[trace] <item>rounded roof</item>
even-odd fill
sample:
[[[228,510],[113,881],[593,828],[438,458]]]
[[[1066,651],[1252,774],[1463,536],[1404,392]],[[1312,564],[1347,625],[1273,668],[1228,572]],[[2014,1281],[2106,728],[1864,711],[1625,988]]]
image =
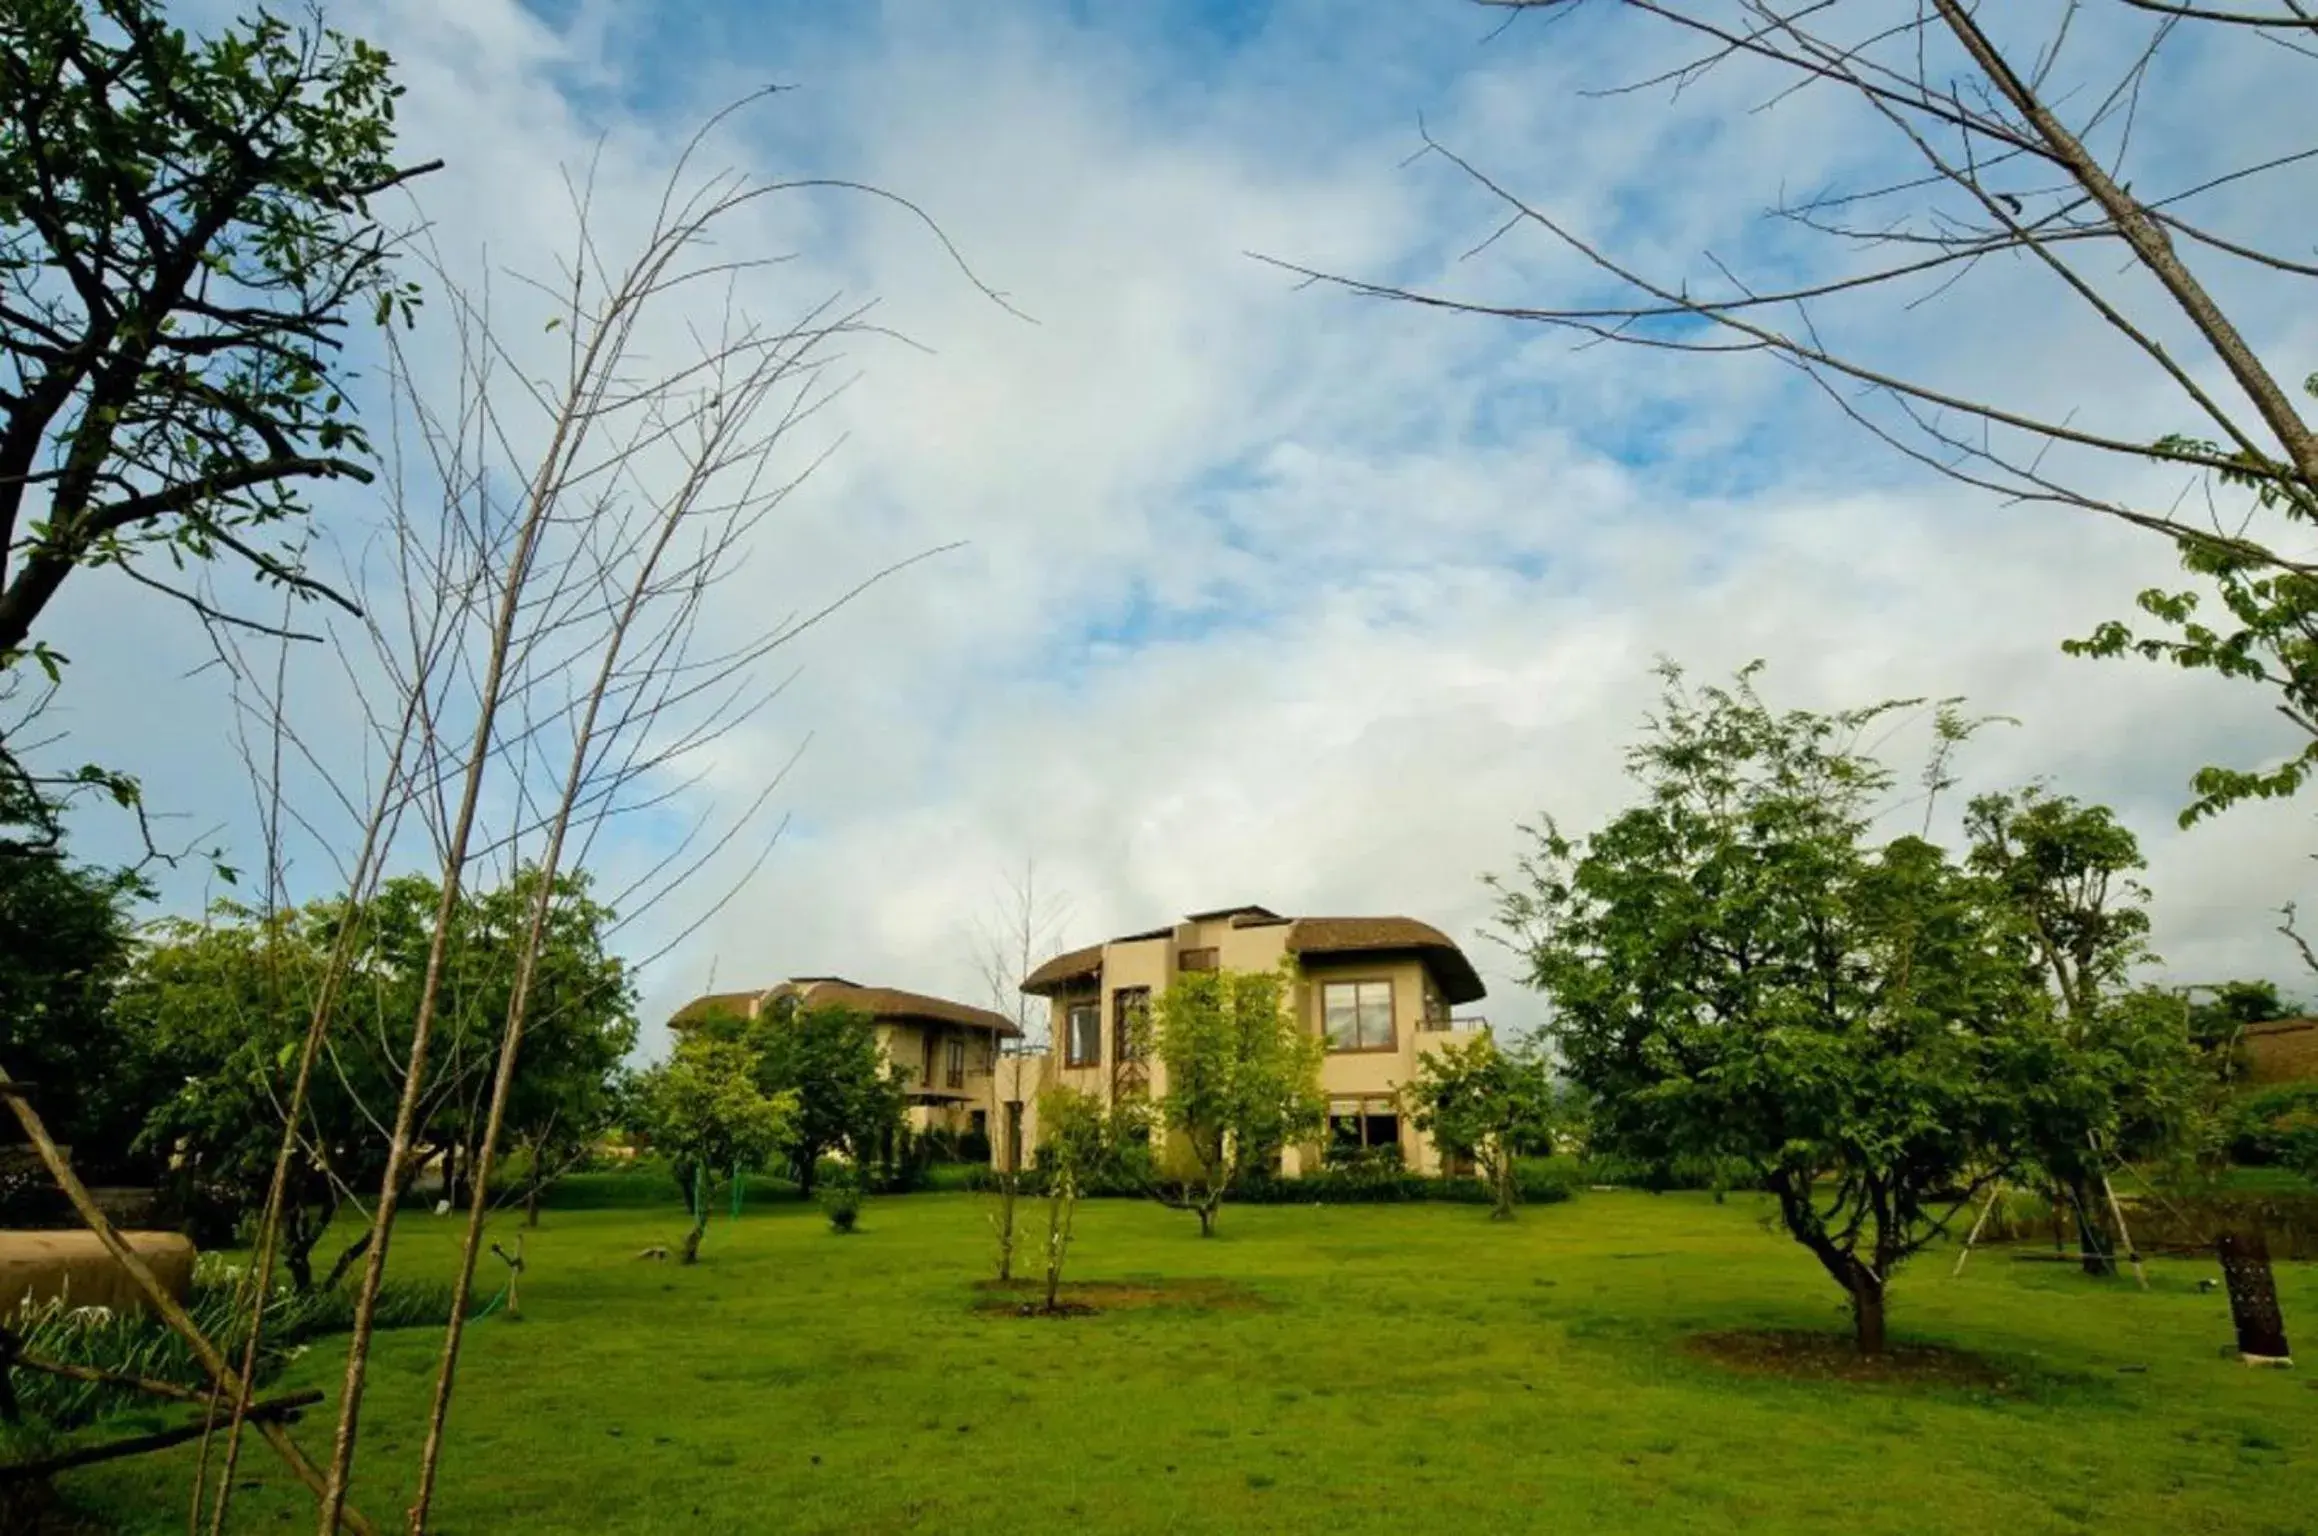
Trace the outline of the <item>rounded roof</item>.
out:
[[[1431,969],[1447,1001],[1453,1005],[1475,1001],[1486,995],[1485,986],[1468,958],[1444,932],[1422,921],[1400,916],[1364,917],[1311,917],[1283,920],[1261,908],[1235,908],[1208,916],[1260,912],[1270,921],[1291,923],[1286,945],[1288,952],[1307,955],[1415,954]],[[1036,968],[1020,985],[1025,994],[1050,996],[1083,981],[1099,978],[1104,945],[1098,944],[1059,955]],[[1166,936],[1172,929],[1110,941],[1121,942]]]

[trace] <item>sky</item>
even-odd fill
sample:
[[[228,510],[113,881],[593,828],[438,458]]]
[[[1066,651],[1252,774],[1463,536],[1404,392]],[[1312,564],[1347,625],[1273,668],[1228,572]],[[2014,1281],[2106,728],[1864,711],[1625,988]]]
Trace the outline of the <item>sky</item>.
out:
[[[648,864],[687,819],[735,818],[794,757],[768,804],[786,829],[752,874],[764,821],[696,885],[622,927],[642,974],[646,1052],[688,996],[820,974],[986,1002],[974,938],[1027,861],[1068,908],[1056,942],[1072,947],[1240,902],[1294,914],[1406,913],[1464,944],[1490,988],[1473,1010],[1518,1031],[1544,1016],[1492,932],[1488,873],[1511,871],[1540,815],[1583,831],[1626,803],[1622,758],[1653,702],[1658,657],[1712,679],[1759,658],[1773,703],[1826,709],[1925,694],[2012,718],[1969,744],[1959,794],[2035,779],[2112,806],[2143,840],[2164,979],[2296,978],[2274,911],[2312,889],[2308,811],[2260,804],[2184,832],[2174,822],[2197,766],[2274,760],[2296,744],[2261,692],[2155,665],[2066,658],[2059,647],[2176,574],[2161,541],[2078,512],[1999,504],[1881,449],[1792,373],[1760,359],[1670,356],[1311,288],[1252,256],[1503,301],[1582,297],[1599,279],[1534,237],[1484,243],[1503,215],[1422,139],[1424,132],[1655,271],[1705,273],[1705,251],[1786,275],[1843,256],[1761,229],[1759,213],[1784,190],[1872,174],[1892,151],[1832,92],[1766,100],[1759,76],[1614,97],[1586,90],[1645,72],[1662,44],[1602,6],[1540,28],[1452,0],[1393,3],[654,5],[635,0],[341,0],[329,16],[396,57],[404,153],[448,162],[413,194],[433,248],[468,278],[549,271],[572,237],[564,174],[595,164],[595,237],[610,249],[641,228],[686,137],[718,106],[779,83],[717,131],[698,163],[764,178],[844,178],[911,199],[965,262],[901,207],[838,191],[782,192],[733,229],[735,251],[791,258],[748,275],[740,300],[777,321],[840,291],[898,334],[847,345],[851,385],[798,438],[794,462],[830,455],[765,524],[703,623],[738,636],[769,612],[814,609],[895,560],[958,545],[880,583],[781,651],[794,683],[601,850],[611,866]],[[193,620],[92,576],[57,606],[75,687],[58,717],[81,747],[142,774],[163,823],[241,849],[254,837],[250,793]],[[1937,307],[1856,319],[1883,357],[2063,411],[2097,378],[2102,408],[2157,435],[2180,411],[2031,271],[1994,270]],[[2151,89],[2144,140],[2177,177],[2240,157],[2297,98],[2265,88],[2261,51],[2186,52]],[[2260,346],[2307,359],[2318,318],[2233,288]],[[2234,207],[2256,225],[2311,205],[2307,174]],[[1904,779],[1930,743],[1920,719],[1886,745]],[[296,707],[325,722],[340,702],[310,666]],[[333,493],[333,536],[354,546],[370,509]],[[437,305],[410,345],[447,368]],[[191,871],[163,881],[180,909],[215,889]],[[79,845],[101,854],[121,829],[89,816]],[[2228,98],[2244,109],[2211,121],[2194,103]]]

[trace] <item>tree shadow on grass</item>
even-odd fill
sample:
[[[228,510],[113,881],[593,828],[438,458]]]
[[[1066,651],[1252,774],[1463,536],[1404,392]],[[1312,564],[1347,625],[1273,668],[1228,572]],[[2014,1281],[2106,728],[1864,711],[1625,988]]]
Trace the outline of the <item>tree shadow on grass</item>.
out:
[[[982,1280],[976,1283],[976,1312],[1032,1317],[1084,1317],[1106,1312],[1166,1309],[1212,1312],[1256,1310],[1265,1303],[1249,1288],[1232,1281],[1210,1278],[1150,1279],[1064,1282],[1059,1289],[1055,1309],[1046,1309],[1044,1281],[1023,1278],[1011,1281]]]
[[[2022,1388],[2019,1371],[1970,1352],[1941,1345],[1894,1342],[1878,1355],[1861,1354],[1852,1338],[1839,1333],[1798,1329],[1722,1330],[1694,1335],[1682,1341],[1686,1352],[1740,1374],[1804,1381],[1926,1386],[2008,1396]]]

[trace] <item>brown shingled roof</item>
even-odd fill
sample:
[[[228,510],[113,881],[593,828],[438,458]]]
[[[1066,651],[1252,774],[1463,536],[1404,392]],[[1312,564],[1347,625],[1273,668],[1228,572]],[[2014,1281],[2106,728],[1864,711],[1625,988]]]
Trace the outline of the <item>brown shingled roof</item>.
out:
[[[1454,1006],[1483,998],[1486,989],[1470,961],[1447,935],[1430,925],[1407,917],[1310,917],[1297,919],[1287,939],[1288,951],[1300,954],[1371,954],[1389,952],[1416,952],[1434,972],[1446,1001]]]
[[[1012,1038],[1022,1033],[1014,1021],[994,1011],[939,998],[893,988],[857,985],[840,979],[787,983],[773,992],[794,991],[811,1006],[840,1006],[862,1012],[881,1022],[894,1021],[931,1022],[984,1030]]]
[[[1074,982],[1100,976],[1103,944],[1097,944],[1057,956],[1036,968],[1021,984],[1020,990],[1025,994],[1050,996]]]
[[[1332,917],[1283,919],[1260,908],[1234,908],[1229,913],[1265,912],[1265,919],[1293,923],[1286,946],[1291,953],[1318,955],[1417,953],[1433,971],[1447,1001],[1454,1006],[1483,998],[1486,989],[1471,962],[1447,935],[1428,924],[1405,917]],[[1025,994],[1051,996],[1074,983],[1099,977],[1104,946],[1098,944],[1058,956],[1035,969],[1020,986]]]
[[[669,1029],[681,1031],[714,1018],[745,1020],[751,1016],[753,1002],[760,994],[757,990],[703,995],[682,1006],[668,1020]]]

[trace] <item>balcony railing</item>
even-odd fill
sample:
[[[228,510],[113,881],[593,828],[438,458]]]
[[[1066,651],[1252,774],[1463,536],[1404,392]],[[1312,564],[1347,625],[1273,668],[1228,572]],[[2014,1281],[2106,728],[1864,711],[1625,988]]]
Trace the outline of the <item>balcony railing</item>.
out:
[[[1425,1017],[1419,1024],[1419,1033],[1465,1033],[1470,1032],[1487,1033],[1490,1027],[1487,1018],[1479,1016],[1457,1016],[1438,1015]]]

